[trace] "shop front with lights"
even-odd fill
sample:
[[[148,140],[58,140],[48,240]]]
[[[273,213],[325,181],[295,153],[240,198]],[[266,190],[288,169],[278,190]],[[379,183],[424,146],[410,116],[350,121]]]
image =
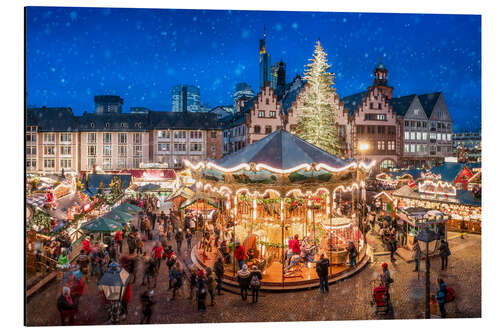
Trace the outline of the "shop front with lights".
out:
[[[225,280],[234,283],[237,279],[238,264],[234,258],[235,243],[243,245],[246,250],[246,262],[249,268],[256,265],[263,274],[262,287],[272,289],[291,289],[305,287],[318,281],[314,263],[323,253],[332,264],[328,272],[331,280],[349,271],[347,247],[351,241],[358,252],[357,265],[366,264],[366,244],[359,228],[356,208],[358,202],[364,198],[364,179],[373,164],[348,162],[329,154],[285,131],[277,131],[263,139],[217,162],[199,163],[195,165],[185,161],[196,180],[196,192],[214,199],[219,210],[217,222],[222,230],[220,238],[226,246],[197,247],[193,252],[195,259],[202,266],[211,267],[223,252],[230,254],[225,262]],[[349,192],[353,209],[347,216],[338,215],[338,206],[342,192]],[[300,251],[292,252],[294,239],[298,239]]]

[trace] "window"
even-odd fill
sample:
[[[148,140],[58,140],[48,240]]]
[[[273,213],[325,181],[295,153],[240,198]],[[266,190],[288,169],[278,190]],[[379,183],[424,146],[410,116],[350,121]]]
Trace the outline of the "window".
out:
[[[410,150],[412,153],[415,152],[415,144],[411,144],[410,146]]]
[[[142,146],[140,145],[134,145],[133,152],[133,156],[141,156],[142,154]]]
[[[103,169],[107,170],[111,169],[111,158],[103,158]]]
[[[92,157],[93,158],[88,158],[88,168],[89,170],[93,169],[93,168],[96,163],[96,158]]]
[[[409,127],[409,121],[404,121],[404,125],[405,127]]]
[[[448,133],[447,136],[447,141],[451,141],[451,133]]]
[[[269,105],[269,98],[266,98],[266,105]]]
[[[60,161],[60,165],[61,169],[71,169],[72,167],[72,163],[71,159],[61,159]]]
[[[371,125],[367,126],[367,134],[375,134],[375,126],[369,126]]]
[[[142,127],[142,123],[141,122],[137,122],[136,124],[135,122],[135,127],[137,128],[141,128]]]
[[[178,143],[174,144],[174,152],[185,152],[186,150],[186,144],[185,144]]]
[[[410,138],[411,140],[415,140],[415,132],[410,132]]]
[[[377,114],[376,116],[376,120],[385,121],[386,119],[386,115],[384,114]]]
[[[36,146],[27,146],[26,149],[26,154],[29,155],[36,155]]]
[[[134,158],[133,161],[133,168],[138,168],[140,167],[141,159],[139,158]]]
[[[430,134],[430,139],[432,140],[436,140],[436,133],[432,132]]]
[[[95,126],[94,122],[91,122],[90,125],[91,128],[94,128]]]
[[[63,142],[71,142],[72,140],[71,134],[69,133],[61,133],[60,136],[60,141]]]
[[[377,130],[378,134],[385,134],[385,126],[378,126]]]
[[[422,140],[425,140],[423,141],[427,140],[427,132],[422,132]]]
[[[373,103],[370,103],[370,109],[371,109],[375,108],[373,107]]]
[[[55,142],[55,134],[51,133],[45,133],[43,136],[43,142],[46,143],[51,143]]]
[[[421,148],[422,153],[423,152],[426,152],[426,149],[427,145],[425,144],[423,144]]]
[[[216,145],[211,145],[211,151],[214,152],[216,151]]]
[[[61,146],[61,155],[71,155],[71,146]]]
[[[106,156],[111,156],[112,154],[112,152],[111,145],[104,145],[103,148],[103,155]]]
[[[44,146],[44,155],[55,155],[55,146]]]
[[[417,128],[421,127],[421,122],[419,121],[417,121]]]
[[[377,148],[380,152],[381,151],[385,150],[385,141],[377,141]]]
[[[106,143],[112,143],[111,134],[112,133],[103,133],[103,142]]]
[[[126,160],[125,158],[122,158],[118,159],[118,168],[121,169],[125,169],[126,167]]]
[[[276,111],[270,111],[270,117],[272,118],[276,118]]]
[[[118,152],[119,157],[126,157],[127,155],[127,147],[129,146],[118,146]]]
[[[388,141],[387,144],[387,149],[393,151],[395,150],[395,141]]]
[[[190,138],[193,139],[202,139],[202,132],[200,131],[191,131],[190,134]]]
[[[136,144],[142,144],[142,134],[140,133],[134,133],[133,138],[133,143]]]
[[[110,123],[108,122],[106,122],[105,125],[106,128],[109,128],[110,127]]]
[[[125,128],[126,126],[126,124],[122,122],[120,125],[121,128]]]
[[[414,115],[418,115],[418,109],[414,109],[413,111]]]
[[[265,111],[258,111],[258,118],[264,118],[265,116]]]
[[[174,134],[174,139],[186,139],[186,132],[184,131],[175,131]]]
[[[212,139],[216,139],[217,137],[217,132],[216,131],[212,131],[211,133],[211,137]]]
[[[118,143],[121,144],[126,144],[127,142],[127,133],[119,133],[118,136]]]
[[[168,131],[159,131],[158,134],[158,138],[161,139],[170,139],[170,132]]]
[[[420,132],[416,132],[416,138],[417,140],[421,140],[422,136],[422,133]]]
[[[420,152],[421,150],[421,146],[422,145],[418,144],[416,146],[416,152]]]
[[[423,121],[422,123],[422,127],[427,127],[427,122]]]
[[[190,147],[190,151],[193,152],[201,152],[202,150],[202,145],[198,143],[191,143]]]
[[[26,141],[29,142],[36,142],[36,134],[27,134],[26,137]]]
[[[88,146],[88,155],[91,156],[96,156],[96,146],[91,145],[93,146]]]
[[[390,169],[395,167],[396,166],[394,162],[391,160],[385,160],[380,164],[380,168],[383,169]]]
[[[270,134],[272,131],[272,127],[270,126],[265,126],[265,134]]]
[[[388,134],[391,135],[395,135],[396,133],[396,127],[394,126],[387,126],[388,130]]]
[[[27,165],[25,166],[29,169],[35,169],[36,167],[36,160],[27,160]]]
[[[437,152],[441,152],[441,146],[437,146]]]
[[[360,125],[359,124],[356,128],[357,132],[357,134],[364,134],[364,126]]]
[[[55,160],[53,159],[44,159],[44,168],[55,168]]]
[[[96,143],[96,133],[88,133],[87,138],[87,143]]]
[[[260,126],[256,125],[255,127],[254,125],[254,133],[256,134],[260,134],[261,129]]]
[[[158,152],[168,152],[170,149],[170,144],[168,143],[159,143],[158,146]]]
[[[382,104],[380,103],[378,103],[378,109],[382,109]]]
[[[437,140],[441,140],[441,133],[437,133]]]
[[[415,121],[411,121],[411,127],[415,127]]]
[[[346,126],[344,125],[340,125],[338,129],[338,134],[340,138],[344,138],[345,140],[346,134]]]

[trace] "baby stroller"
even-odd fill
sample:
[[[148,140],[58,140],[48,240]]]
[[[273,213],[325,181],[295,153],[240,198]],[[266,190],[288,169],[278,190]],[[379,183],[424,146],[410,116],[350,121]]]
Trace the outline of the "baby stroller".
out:
[[[379,280],[373,280],[372,283],[373,289],[372,296],[372,300],[371,304],[375,306],[375,314],[386,314],[390,313],[391,309],[391,303],[390,305],[389,295],[387,287],[381,284]]]

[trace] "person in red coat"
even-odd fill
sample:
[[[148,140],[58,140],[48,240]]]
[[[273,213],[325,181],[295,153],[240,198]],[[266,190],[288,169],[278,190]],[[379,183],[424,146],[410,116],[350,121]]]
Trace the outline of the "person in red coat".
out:
[[[117,230],[119,231],[115,232],[114,239],[116,244],[118,245],[120,253],[122,253],[123,237],[123,232],[121,230]]]
[[[83,241],[83,250],[86,255],[88,255],[90,251],[90,240],[89,235],[88,237],[87,235]]]
[[[126,318],[128,314],[128,305],[132,297],[131,284],[127,284],[127,285],[125,288],[123,296],[121,302],[122,308],[122,312]]]
[[[293,239],[289,242],[289,246],[292,251],[292,254],[295,255],[299,255],[301,252],[300,243],[298,238],[299,238],[298,234],[296,234]]]
[[[239,241],[236,241],[235,244],[235,250],[234,255],[237,261],[238,261],[238,265],[239,269],[242,269],[243,266],[246,262],[246,250],[243,244],[242,246]]]

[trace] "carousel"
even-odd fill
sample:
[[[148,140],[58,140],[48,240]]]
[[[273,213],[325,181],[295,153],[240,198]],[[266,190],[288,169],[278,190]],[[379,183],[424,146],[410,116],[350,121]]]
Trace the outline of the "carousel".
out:
[[[364,237],[359,228],[358,219],[355,208],[360,200],[365,200],[364,179],[374,164],[350,162],[329,154],[289,133],[279,130],[253,144],[216,162],[185,163],[196,181],[196,195],[210,197],[216,200],[219,211],[215,220],[207,223],[215,223],[215,229],[220,231],[216,237],[205,236],[203,241],[193,250],[192,257],[202,267],[212,266],[219,257],[223,257],[225,266],[225,282],[234,284],[237,279],[238,261],[234,259],[235,248],[244,247],[245,261],[249,268],[256,265],[263,274],[262,289],[291,289],[307,287],[318,282],[314,263],[323,253],[332,263],[329,273],[330,281],[356,269],[349,268],[347,247],[352,246],[356,247],[358,267],[367,262]],[[341,206],[348,204],[351,209],[343,216]],[[344,200],[345,192],[349,192],[350,202]]]

